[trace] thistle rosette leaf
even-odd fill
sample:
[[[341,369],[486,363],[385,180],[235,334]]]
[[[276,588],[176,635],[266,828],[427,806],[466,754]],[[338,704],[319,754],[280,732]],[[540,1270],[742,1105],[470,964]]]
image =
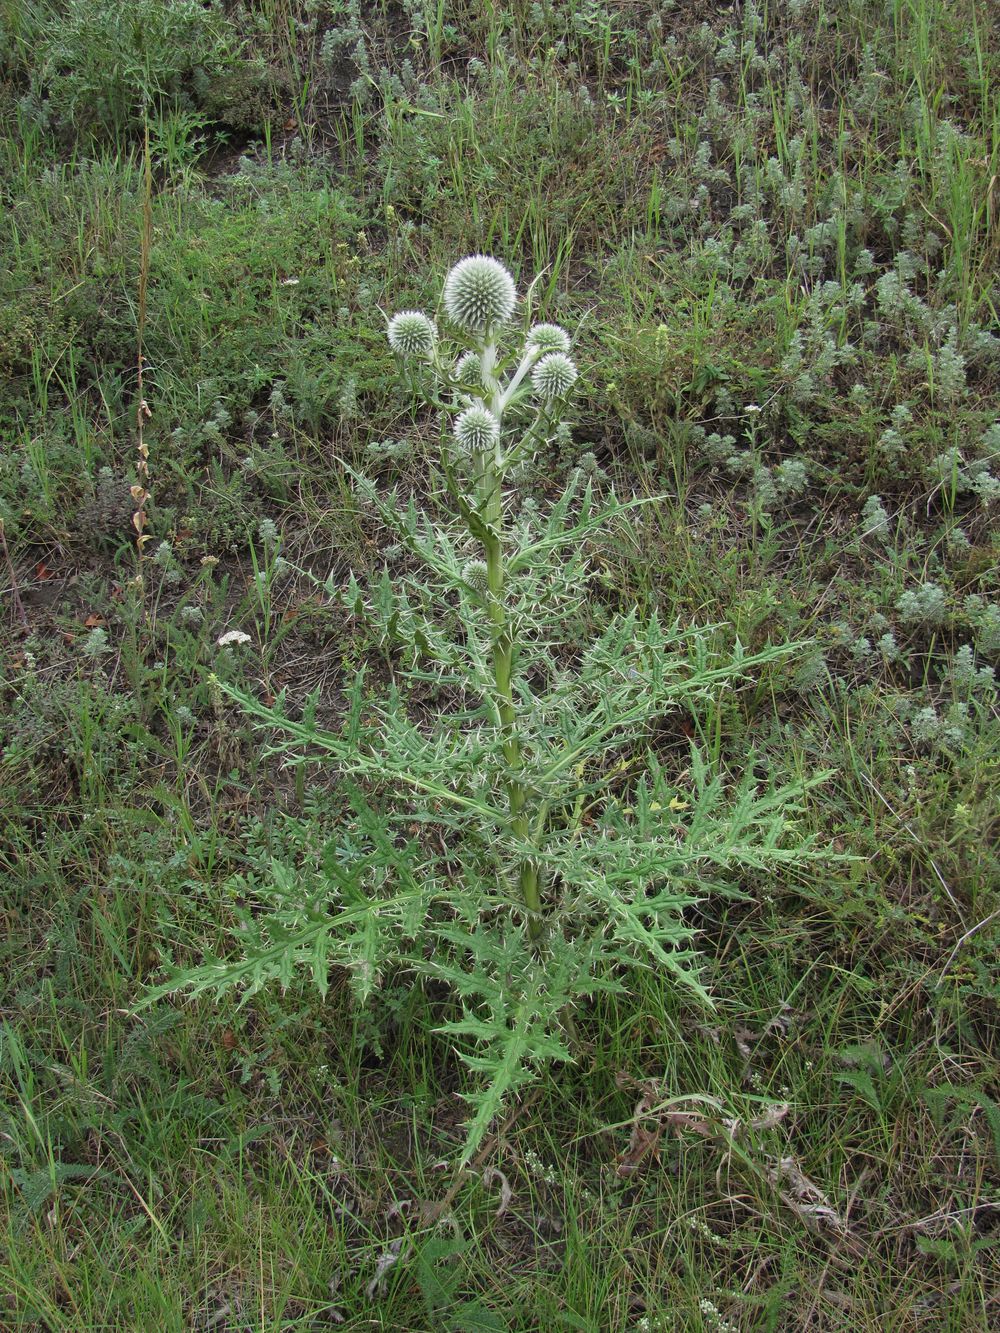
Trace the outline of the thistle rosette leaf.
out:
[[[570,357],[560,352],[552,352],[542,357],[532,372],[532,384],[538,397],[547,402],[564,397],[570,390],[578,377],[577,367]]]
[[[540,323],[535,325],[529,330],[526,340],[526,350],[534,350],[541,354],[554,352],[569,353],[571,346],[571,339],[567,331],[560,326],[550,323]]]
[[[442,298],[443,307],[448,319],[456,326],[469,334],[481,335],[511,319],[516,305],[516,289],[513,277],[503,264],[490,257],[475,254],[460,261],[449,271],[445,281]]]
[[[500,438],[500,422],[488,409],[478,404],[474,404],[461,413],[455,420],[454,431],[458,443],[465,449],[471,452],[482,452],[495,447]]]
[[[437,330],[432,320],[424,312],[410,310],[396,313],[388,323],[387,336],[391,349],[404,360],[427,359],[433,356],[437,338]]]

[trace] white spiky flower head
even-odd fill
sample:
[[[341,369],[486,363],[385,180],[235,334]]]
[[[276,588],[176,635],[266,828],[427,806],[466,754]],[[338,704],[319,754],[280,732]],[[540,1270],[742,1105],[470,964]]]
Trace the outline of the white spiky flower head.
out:
[[[489,590],[487,563],[481,560],[469,560],[462,569],[462,579],[477,593],[484,596]]]
[[[547,323],[540,323],[535,325],[529,330],[526,341],[526,348],[535,349],[542,353],[556,352],[569,353],[571,345],[571,340],[567,331],[558,325]]]
[[[445,312],[451,322],[468,333],[479,334],[504,323],[512,316],[516,303],[516,290],[513,277],[503,264],[488,256],[476,255],[460,260],[449,272],[445,280],[442,299]]]
[[[538,396],[546,402],[566,395],[578,377],[578,371],[574,362],[562,352],[551,352],[542,357],[532,373],[532,383]]]
[[[390,346],[394,352],[407,359],[420,358],[429,358],[433,353],[437,337],[437,330],[431,319],[423,311],[399,311],[388,323],[387,335]]]
[[[454,375],[461,383],[476,386],[480,386],[482,382],[481,363],[479,355],[475,352],[469,351],[461,356],[455,366]]]
[[[479,404],[474,404],[462,412],[455,421],[454,432],[459,444],[469,451],[482,452],[496,445],[500,437],[500,422],[488,409]]]

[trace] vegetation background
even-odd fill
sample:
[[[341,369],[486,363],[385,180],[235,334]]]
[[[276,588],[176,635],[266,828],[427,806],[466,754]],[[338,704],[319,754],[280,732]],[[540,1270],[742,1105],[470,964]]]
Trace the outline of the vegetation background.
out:
[[[311,1330],[325,1327],[482,1330],[985,1330],[1000,1324],[997,763],[1000,156],[1000,34],[990,0],[788,0],[784,3],[316,3],[299,0],[0,0],[0,1325],[13,1330]],[[352,496],[343,463],[421,489],[432,426],[399,383],[380,312],[433,302],[446,267],[474,250],[498,255],[526,282],[541,271],[541,315],[576,330],[581,381],[571,448],[539,462],[536,498],[579,463],[635,494],[665,494],[618,543],[593,549],[587,633],[622,606],[719,626],[720,643],[807,640],[804,649],[699,716],[667,719],[656,745],[683,801],[688,736],[697,735],[723,770],[742,773],[749,755],[786,778],[833,769],[802,817],[806,830],[856,858],[835,875],[745,884],[746,901],[705,901],[697,921],[715,1013],[699,1010],[655,972],[577,1016],[577,1063],[537,1084],[456,1191],[438,1165],[462,1141],[464,1071],[439,1036],[443,998],[387,977],[376,1011],[356,1012],[341,984],[323,1006],[305,987],[221,1009],[204,1000],[134,1008],[165,967],[225,947],[240,870],[266,895],[268,859],[314,858],[342,811],[332,775],[316,767],[293,782],[208,681],[210,673],[297,701],[319,685],[331,717],[356,664],[393,661],[288,568],[367,575],[400,558]]]

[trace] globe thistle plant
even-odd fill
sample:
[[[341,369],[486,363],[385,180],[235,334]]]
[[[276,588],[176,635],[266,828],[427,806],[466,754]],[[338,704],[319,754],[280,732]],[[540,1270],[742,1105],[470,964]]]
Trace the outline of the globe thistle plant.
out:
[[[246,902],[267,882],[269,911],[248,909],[241,918],[237,962],[213,960],[167,984],[214,990],[288,983],[295,969],[306,968],[325,994],[332,964],[347,971],[359,1002],[368,1000],[389,968],[451,986],[460,1003],[444,1030],[476,1071],[464,1160],[474,1152],[503,1103],[546,1065],[572,1058],[572,1012],[596,992],[622,990],[631,968],[657,968],[706,1002],[690,944],[694,929],[688,909],[709,893],[725,894],[754,870],[770,877],[816,854],[789,842],[788,806],[801,790],[763,786],[752,763],[727,803],[724,783],[693,746],[684,766],[667,768],[651,749],[656,720],[680,708],[694,714],[712,696],[790,651],[786,644],[720,658],[711,647],[718,634],[590,604],[591,544],[597,533],[650,501],[600,493],[604,474],[586,454],[553,502],[518,494],[522,465],[532,455],[572,439],[567,406],[579,380],[568,333],[552,323],[516,329],[517,294],[511,273],[496,260],[478,254],[457,263],[444,279],[442,332],[422,311],[403,311],[388,322],[388,342],[403,361],[421,364],[420,388],[443,422],[430,470],[439,508],[433,520],[417,504],[349,469],[357,491],[410,559],[387,565],[374,585],[316,579],[343,610],[369,625],[375,645],[393,657],[393,687],[379,705],[363,669],[345,687],[347,703],[336,733],[317,725],[318,695],[294,712],[219,681],[218,687],[279,738],[272,747],[291,765],[325,757],[344,782],[342,830],[319,859],[311,848],[295,865],[271,864],[232,896]],[[414,693],[437,700],[443,715],[409,718],[405,700]],[[580,639],[600,614],[604,624],[588,647]]]

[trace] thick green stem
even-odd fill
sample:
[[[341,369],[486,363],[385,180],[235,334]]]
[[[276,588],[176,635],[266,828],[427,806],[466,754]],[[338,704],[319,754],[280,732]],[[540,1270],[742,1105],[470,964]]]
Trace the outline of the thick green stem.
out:
[[[514,651],[513,628],[507,616],[505,578],[506,574],[502,538],[503,518],[499,459],[488,454],[484,457],[481,485],[482,510],[488,533],[484,540],[489,592],[489,608],[492,625],[492,654],[503,750],[508,769],[507,787],[512,833],[523,842],[530,838],[529,816],[526,809],[527,791],[521,777],[522,758],[512,686]],[[524,858],[519,869],[519,886],[528,915],[529,938],[538,939],[542,930],[540,885],[538,867],[532,859]],[[482,359],[484,384],[491,393],[491,405],[498,414],[502,410],[499,387],[494,378],[495,347],[487,344]]]

